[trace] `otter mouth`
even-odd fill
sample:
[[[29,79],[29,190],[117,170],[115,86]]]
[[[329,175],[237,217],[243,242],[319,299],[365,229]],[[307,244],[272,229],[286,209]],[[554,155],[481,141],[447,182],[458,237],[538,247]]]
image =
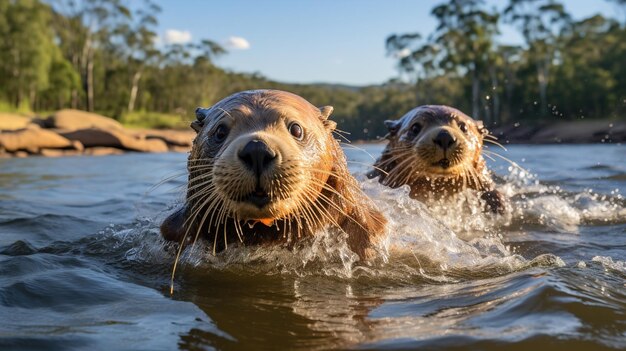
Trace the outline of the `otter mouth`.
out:
[[[444,158],[440,160],[434,163],[433,162],[433,166],[438,166],[444,169],[448,169],[451,165],[451,163],[449,159],[448,158]]]
[[[263,208],[263,207],[271,202],[271,199],[269,195],[266,191],[259,187],[257,187],[254,191],[244,197],[243,200],[244,202],[248,202],[254,205],[259,208]]]

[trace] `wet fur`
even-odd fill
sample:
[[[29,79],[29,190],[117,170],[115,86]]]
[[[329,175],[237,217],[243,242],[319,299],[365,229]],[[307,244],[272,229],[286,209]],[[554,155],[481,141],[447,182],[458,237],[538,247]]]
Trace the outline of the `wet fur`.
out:
[[[390,133],[385,137],[390,141],[374,164],[374,169],[367,174],[369,178],[378,177],[380,183],[393,188],[409,184],[411,197],[422,201],[441,200],[466,189],[477,190],[488,211],[503,214],[506,207],[506,199],[496,189],[481,152],[488,133],[480,121],[476,121],[457,110],[447,106],[429,105],[418,107],[410,111],[398,120],[385,121]],[[454,165],[451,170],[443,171],[432,165],[441,151],[431,140],[431,134],[444,129],[457,138],[454,150],[447,156]],[[417,122],[423,127],[417,135],[411,132],[411,127]],[[464,133],[459,127],[463,122],[468,129]]]
[[[228,245],[239,243],[244,245],[283,244],[293,243],[300,238],[310,236],[327,227],[335,227],[346,233],[349,247],[363,259],[372,255],[371,248],[379,235],[384,231],[386,220],[361,191],[356,181],[349,173],[343,152],[339,143],[331,136],[336,124],[327,119],[333,108],[317,109],[300,97],[289,93],[269,90],[240,92],[223,100],[210,109],[204,109],[192,126],[198,133],[188,160],[189,181],[186,202],[162,223],[161,232],[164,239],[185,244],[193,242],[200,238],[207,240],[215,253],[227,249]],[[277,184],[272,190],[276,199],[285,200],[270,211],[278,217],[271,227],[247,218],[245,206],[239,208],[236,202],[224,199],[238,197],[246,183],[237,177],[238,167],[230,162],[219,147],[211,140],[209,130],[212,126],[212,120],[227,113],[239,123],[238,114],[249,116],[248,124],[241,127],[241,134],[250,128],[256,128],[268,138],[279,137],[276,145],[281,149],[285,158],[279,170],[281,176],[266,182]],[[282,134],[282,127],[264,123],[265,119],[281,114],[307,114],[301,124],[310,131],[309,135],[312,139],[303,143],[302,148],[292,147]],[[303,155],[307,152],[313,152],[313,156]],[[295,157],[292,166],[289,157]],[[309,171],[302,165],[312,167]]]

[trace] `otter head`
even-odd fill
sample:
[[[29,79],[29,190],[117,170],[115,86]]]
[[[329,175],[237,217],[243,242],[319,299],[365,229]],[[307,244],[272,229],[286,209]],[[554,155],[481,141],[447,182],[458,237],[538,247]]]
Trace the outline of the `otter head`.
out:
[[[381,157],[375,165],[378,169],[369,173],[370,177],[381,175],[382,181],[391,186],[398,186],[425,179],[432,180],[442,180],[446,179],[464,181],[471,181],[482,169],[484,161],[481,156],[483,137],[488,133],[480,121],[476,121],[456,109],[446,106],[428,105],[418,107],[410,111],[398,120],[384,121],[390,132],[387,136],[389,142]],[[389,172],[386,176],[380,171]]]
[[[192,208],[206,207],[239,221],[260,221],[269,226],[275,220],[285,219],[300,211],[310,211],[306,205],[315,201],[333,171],[336,143],[331,134],[336,124],[328,119],[333,107],[317,108],[299,96],[287,92],[271,90],[243,91],[228,97],[209,108],[197,108],[197,120],[191,124],[198,133],[191,152],[188,164],[190,176],[188,200]]]

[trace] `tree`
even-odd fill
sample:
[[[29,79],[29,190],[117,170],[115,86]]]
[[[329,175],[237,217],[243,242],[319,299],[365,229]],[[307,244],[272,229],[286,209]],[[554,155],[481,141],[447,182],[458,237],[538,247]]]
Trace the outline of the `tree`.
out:
[[[96,63],[96,54],[98,50],[108,46],[112,46],[114,35],[120,33],[119,27],[132,16],[130,11],[121,0],[59,0],[58,5],[58,10],[68,21],[62,21],[70,25],[71,30],[62,30],[59,39],[68,41],[61,46],[68,49],[67,56],[70,61],[79,67],[86,97],[86,109],[92,112],[95,108],[95,79],[94,74]],[[105,65],[106,61],[100,63]]]
[[[3,2],[0,14],[0,35],[3,39],[0,43],[0,85],[4,89],[4,93],[15,106],[19,106],[26,102],[32,107],[39,93],[45,90],[49,83],[48,75],[52,61],[52,53],[55,48],[50,27],[50,12],[48,7],[35,0]]]
[[[127,107],[127,112],[131,113],[134,109],[139,89],[139,84],[144,72],[145,66],[151,64],[154,59],[158,57],[160,53],[155,47],[156,34],[155,29],[158,23],[156,16],[161,10],[159,6],[153,3],[149,0],[144,0],[144,8],[136,10],[134,19],[135,23],[121,25],[117,30],[124,39],[126,50],[126,60],[129,64],[128,67],[131,72],[131,87]]]
[[[565,10],[564,6],[555,0],[510,0],[509,4],[503,12],[510,23],[517,24],[528,46],[528,59],[536,68],[536,75],[541,104],[541,115],[548,114],[548,107],[547,94],[550,71],[558,49],[560,33],[571,23],[571,17]]]
[[[493,45],[493,38],[498,32],[498,23],[499,15],[482,9],[484,2],[480,0],[449,0],[448,2],[435,7],[432,12],[439,22],[435,35],[434,41],[445,48],[441,61],[441,65],[446,71],[466,70],[471,78],[472,104],[472,117],[479,119],[483,116],[480,111],[481,103],[480,99],[481,93],[481,75],[486,73],[485,71],[489,63],[489,58]]]

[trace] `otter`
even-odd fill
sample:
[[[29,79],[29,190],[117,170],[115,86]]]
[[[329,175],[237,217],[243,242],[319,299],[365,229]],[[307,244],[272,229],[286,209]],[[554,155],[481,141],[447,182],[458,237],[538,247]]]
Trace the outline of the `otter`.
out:
[[[367,174],[369,178],[377,177],[380,183],[393,188],[409,184],[411,197],[423,201],[441,200],[466,189],[472,189],[478,191],[489,212],[503,214],[507,205],[504,196],[495,189],[495,185],[481,153],[484,141],[490,134],[481,122],[473,119],[455,108],[439,105],[424,105],[413,109],[397,120],[388,120],[384,122],[389,131],[386,137],[389,141],[379,158],[375,161],[373,170]]]
[[[188,182],[185,203],[165,219],[160,228],[164,239],[184,245],[203,237],[212,245],[214,254],[226,249],[231,244],[255,245],[269,243],[292,243],[301,238],[314,235],[322,229],[333,227],[346,233],[348,246],[363,260],[373,255],[372,247],[378,236],[385,231],[386,221],[349,172],[346,159],[338,141],[331,135],[337,124],[328,119],[333,109],[329,106],[317,108],[300,96],[288,92],[275,90],[254,90],[240,92],[227,97],[209,108],[197,108],[196,119],[191,126],[197,133],[188,160]]]

